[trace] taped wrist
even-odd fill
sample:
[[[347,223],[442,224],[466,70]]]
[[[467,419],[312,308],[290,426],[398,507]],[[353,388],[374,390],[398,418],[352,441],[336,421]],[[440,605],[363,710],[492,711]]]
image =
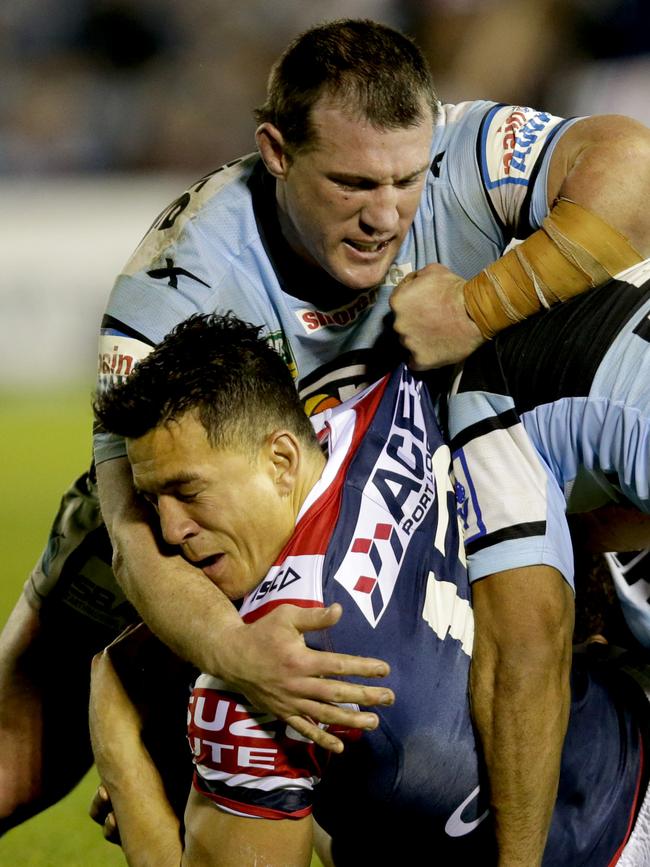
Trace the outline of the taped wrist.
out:
[[[467,282],[464,287],[465,310],[487,340],[496,333],[544,308],[583,292],[587,289],[601,284],[623,270],[643,260],[625,237],[596,215],[569,199],[559,199],[539,230]]]

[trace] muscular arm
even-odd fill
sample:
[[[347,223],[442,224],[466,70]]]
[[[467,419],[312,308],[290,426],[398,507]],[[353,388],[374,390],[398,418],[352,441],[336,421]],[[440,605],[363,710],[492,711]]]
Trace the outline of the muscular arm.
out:
[[[252,624],[244,625],[233,605],[209,579],[180,556],[161,551],[145,510],[135,495],[127,459],[101,463],[97,469],[102,513],[113,544],[115,574],[127,595],[152,630],[180,656],[207,672],[225,679],[255,705],[289,721],[296,730],[328,749],[342,750],[342,741],[316,726],[311,720],[362,728],[375,728],[378,719],[374,714],[335,707],[332,703],[345,702],[367,706],[392,703],[394,695],[385,688],[349,684],[329,678],[337,676],[379,677],[388,673],[388,666],[379,660],[313,651],[304,646],[303,632],[330,627],[340,618],[340,607],[304,610],[284,605]]]
[[[185,835],[182,839],[179,821],[167,798],[162,779],[141,738],[143,723],[140,713],[129,697],[112,659],[113,647],[93,659],[90,711],[90,727],[97,768],[109,796],[125,857],[130,867],[177,867],[182,864],[194,867],[244,867],[260,863],[273,867],[307,867],[310,862],[312,844],[311,817],[294,821],[251,820],[221,812],[194,791],[190,793],[185,814]]]
[[[556,569],[540,566],[502,572],[474,583],[472,589],[476,629],[470,681],[472,712],[480,737],[487,765],[499,852],[499,867],[533,867],[541,862],[557,792],[561,752],[568,719],[570,701],[569,680],[573,623],[573,599],[571,590]]]
[[[144,722],[140,712],[133,703],[118,672],[125,670],[111,657],[117,650],[140,645],[146,638],[146,632],[140,627],[131,631],[127,639],[120,639],[93,659],[91,670],[91,686],[89,712],[89,724],[95,762],[113,812],[104,827],[105,836],[113,836],[115,819],[118,823],[123,851],[130,867],[176,867],[181,863],[182,843],[179,819],[168,801],[162,779],[141,739]],[[129,668],[134,668],[138,660],[134,654],[128,661]]]
[[[642,257],[650,257],[650,213],[646,207],[647,195],[650,188],[650,130],[634,120],[620,116],[602,116],[583,119],[573,125],[558,141],[550,163],[547,188],[547,201],[550,208],[558,197],[568,199],[596,215],[623,236]],[[395,329],[411,355],[412,365],[417,369],[427,369],[463,360],[484,341],[481,333],[466,311],[465,280],[442,265],[432,264],[405,279],[396,289],[391,299],[391,306],[395,314]]]
[[[309,867],[312,854],[312,818],[274,820],[241,818],[218,810],[195,791],[191,792],[185,816],[185,853],[182,864],[205,867],[245,867],[262,864],[266,867]]]
[[[647,207],[647,198],[650,187],[650,129],[627,117],[606,115],[584,118],[567,131],[558,142],[551,161],[548,180],[548,202],[550,207],[558,196],[570,199],[595,213],[628,239],[632,245],[644,257],[650,256],[650,214]]]

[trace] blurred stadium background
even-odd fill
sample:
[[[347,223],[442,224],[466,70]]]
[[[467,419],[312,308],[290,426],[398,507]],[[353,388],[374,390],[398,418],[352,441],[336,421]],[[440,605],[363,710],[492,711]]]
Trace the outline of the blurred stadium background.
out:
[[[104,302],[115,275],[157,213],[193,179],[254,147],[251,108],[262,101],[269,65],[291,37],[317,21],[343,16],[372,17],[400,27],[416,36],[428,54],[443,102],[482,97],[541,106],[563,116],[611,111],[632,115],[650,124],[650,5],[644,0],[296,0],[242,0],[235,4],[212,0],[5,0],[0,7],[0,346],[0,429],[4,452],[0,480],[0,533],[3,573],[0,589],[0,621],[4,622],[43,543],[61,492],[89,459],[90,395],[94,376],[96,333]],[[96,781],[92,775],[65,801],[0,840],[0,864],[60,867],[99,867],[123,863],[118,850],[105,844],[84,814]]]

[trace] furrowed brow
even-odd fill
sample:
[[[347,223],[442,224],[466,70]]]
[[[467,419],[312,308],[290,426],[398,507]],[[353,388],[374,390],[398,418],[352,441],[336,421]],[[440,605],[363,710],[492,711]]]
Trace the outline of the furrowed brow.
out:
[[[376,185],[381,183],[381,181],[371,176],[348,174],[344,172],[331,172],[328,176],[330,179],[350,185]],[[427,163],[404,176],[395,179],[394,184],[402,184],[414,179],[428,170],[429,163]]]
[[[427,163],[405,176],[401,178],[397,179],[396,183],[404,183],[413,180],[419,176],[427,171],[429,167],[428,161]]]

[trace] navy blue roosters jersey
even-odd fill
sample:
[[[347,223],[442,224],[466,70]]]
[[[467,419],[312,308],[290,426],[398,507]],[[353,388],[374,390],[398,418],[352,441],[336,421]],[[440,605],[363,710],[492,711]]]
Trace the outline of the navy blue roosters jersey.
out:
[[[391,674],[385,681],[398,695],[394,707],[378,709],[379,728],[351,739],[342,755],[327,756],[280,720],[257,711],[215,677],[201,674],[191,696],[188,732],[196,767],[195,788],[221,808],[249,817],[294,818],[312,813],[334,840],[337,863],[394,863],[408,840],[442,864],[452,857],[483,865],[494,862],[494,843],[483,768],[470,718],[468,679],[473,640],[473,618],[447,445],[443,442],[426,387],[402,366],[353,400],[316,417],[313,422],[330,451],[326,469],[303,506],[292,538],[261,584],[244,599],[240,614],[249,622],[282,603],[311,607],[341,602],[344,616],[334,628],[308,636],[310,647],[381,657],[390,662]],[[574,671],[574,699],[560,786],[545,865],[608,865],[626,839],[642,769],[637,721],[626,696],[581,666]]]

